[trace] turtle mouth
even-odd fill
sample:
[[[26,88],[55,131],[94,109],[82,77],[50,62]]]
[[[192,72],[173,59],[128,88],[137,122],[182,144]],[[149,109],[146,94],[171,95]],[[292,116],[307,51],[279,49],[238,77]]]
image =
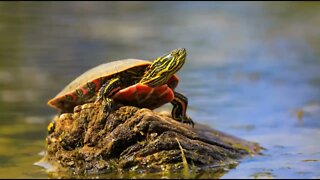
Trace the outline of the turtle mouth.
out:
[[[178,49],[177,49],[171,52],[171,56],[173,56],[174,57],[175,56],[179,58],[177,59],[185,59],[186,55],[186,49],[184,48],[180,48]]]

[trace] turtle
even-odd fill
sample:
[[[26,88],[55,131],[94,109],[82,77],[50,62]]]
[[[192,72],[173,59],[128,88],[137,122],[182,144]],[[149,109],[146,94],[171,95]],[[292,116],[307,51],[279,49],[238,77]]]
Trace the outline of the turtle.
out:
[[[157,58],[151,62],[146,60],[136,59],[128,59],[118,60],[102,64],[90,69],[75,79],[70,83],[59,93],[55,97],[48,101],[48,105],[61,111],[61,113],[70,112],[78,105],[91,102],[102,102],[104,112],[108,114],[114,110],[117,104],[129,105],[141,108],[148,108],[152,110],[170,102],[173,106],[171,113],[173,119],[194,126],[194,122],[186,113],[188,102],[188,98],[175,90],[180,79],[174,74],[181,69],[185,62],[186,58],[186,48],[179,48]]]

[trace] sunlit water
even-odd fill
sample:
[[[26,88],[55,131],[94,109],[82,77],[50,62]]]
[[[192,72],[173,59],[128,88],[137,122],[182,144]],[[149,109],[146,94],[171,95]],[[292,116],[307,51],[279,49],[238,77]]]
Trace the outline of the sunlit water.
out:
[[[320,178],[320,63],[319,59],[320,51],[320,3],[301,3],[285,2],[280,3],[190,2],[72,2],[0,2],[0,178],[48,178],[44,168],[32,165],[41,158],[45,147],[46,127],[50,120],[57,112],[46,105],[47,101],[54,96],[68,83],[84,71],[108,60],[131,58],[152,59],[179,47],[184,47],[188,50],[187,62],[178,74],[181,78],[178,90],[189,98],[189,106],[188,113],[195,121],[247,140],[257,142],[265,148],[262,155],[241,160],[238,166],[225,174],[220,178]]]

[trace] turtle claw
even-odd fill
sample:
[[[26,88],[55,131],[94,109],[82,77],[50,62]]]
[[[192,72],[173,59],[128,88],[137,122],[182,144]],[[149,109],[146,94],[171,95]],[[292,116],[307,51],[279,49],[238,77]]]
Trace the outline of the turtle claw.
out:
[[[103,113],[107,114],[106,115],[107,118],[110,114],[115,108],[115,104],[113,100],[108,98],[102,101],[102,109]]]
[[[194,123],[192,119],[190,117],[186,116],[181,116],[181,118],[180,118],[182,123],[188,124],[192,126],[194,129]]]

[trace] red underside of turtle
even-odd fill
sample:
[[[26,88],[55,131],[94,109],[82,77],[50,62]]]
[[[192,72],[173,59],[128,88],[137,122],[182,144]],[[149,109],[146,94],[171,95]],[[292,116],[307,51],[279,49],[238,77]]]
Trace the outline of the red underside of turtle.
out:
[[[152,109],[153,109],[157,108],[166,103],[170,102],[174,99],[174,95],[173,91],[167,84],[157,87],[153,88],[146,85],[141,84],[137,84],[133,85],[121,90],[112,97],[116,102],[119,102],[126,105],[132,105],[138,107],[146,107]]]

